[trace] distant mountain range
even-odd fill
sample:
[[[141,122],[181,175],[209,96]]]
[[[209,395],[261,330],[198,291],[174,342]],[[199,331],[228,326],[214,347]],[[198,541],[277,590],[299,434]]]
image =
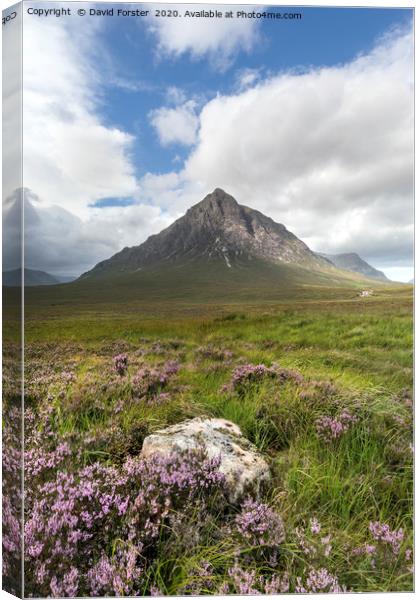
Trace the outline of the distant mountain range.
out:
[[[385,274],[383,272],[376,269],[363,260],[358,254],[354,253],[332,254],[319,253],[319,255],[327,259],[338,268],[350,271],[355,273],[359,273],[365,277],[382,281],[389,281]]]
[[[25,285],[39,288],[31,297],[46,300],[53,297],[57,302],[83,299],[88,302],[98,302],[134,300],[152,302],[180,301],[184,302],[243,301],[263,301],[288,297],[312,297],[316,288],[359,288],[387,282],[386,276],[369,265],[356,254],[330,255],[316,253],[285,227],[258,211],[239,204],[232,196],[217,188],[167,228],[137,246],[126,248],[100,263],[74,281],[65,286],[56,285],[64,280],[45,272],[25,269]],[[3,284],[7,286],[20,285],[20,270],[3,272]],[[54,290],[47,290],[44,286],[54,286]]]
[[[69,282],[75,279],[74,277],[56,276],[50,274],[44,271],[30,269],[24,268],[24,285],[29,287],[36,286],[46,286]],[[10,287],[16,287],[21,285],[22,271],[21,269],[15,269],[13,270],[3,271],[2,278],[3,286]]]

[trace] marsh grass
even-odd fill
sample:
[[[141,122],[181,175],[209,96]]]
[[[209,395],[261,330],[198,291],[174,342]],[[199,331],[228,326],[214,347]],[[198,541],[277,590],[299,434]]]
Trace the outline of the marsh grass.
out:
[[[105,306],[94,316],[86,306],[75,317],[59,306],[53,306],[53,316],[29,306],[26,327],[28,374],[38,381],[31,396],[34,407],[49,404],[53,409],[52,425],[59,439],[71,439],[75,453],[83,438],[82,460],[86,465],[96,461],[120,465],[127,457],[139,454],[144,437],[159,428],[196,416],[221,417],[235,422],[270,462],[273,478],[263,500],[282,515],[287,534],[276,567],[255,559],[252,547],[239,546],[225,528],[226,515],[214,516],[206,523],[197,523],[198,514],[184,515],[183,528],[163,536],[139,593],[239,593],[233,573],[238,561],[251,572],[258,589],[274,575],[287,573],[292,591],[311,569],[325,568],[344,586],[355,591],[401,591],[413,589],[411,563],[403,558],[412,545],[412,405],[412,327],[411,300],[405,288],[380,292],[364,303],[355,298],[303,301],[231,306],[183,305],[168,307],[130,306],[116,317],[113,305]],[[266,379],[248,385],[241,393],[229,386],[235,368],[248,363],[288,369],[301,374],[301,381]],[[368,525],[375,520],[405,532],[399,556],[388,556],[386,547],[376,559],[356,551],[372,541]],[[151,398],[137,397],[132,383],[139,368],[160,368],[168,360],[178,360],[181,369]],[[356,419],[338,439],[322,440],[315,424],[323,417],[337,418],[346,408]],[[326,556],[308,526],[314,517],[321,523],[323,535],[331,537],[331,549]],[[127,371],[122,377],[113,372],[113,356],[123,351],[128,357]],[[296,532],[303,528],[308,544],[318,544],[315,554],[306,554]],[[70,368],[75,380],[66,384],[60,374]],[[187,531],[201,530],[194,542]]]

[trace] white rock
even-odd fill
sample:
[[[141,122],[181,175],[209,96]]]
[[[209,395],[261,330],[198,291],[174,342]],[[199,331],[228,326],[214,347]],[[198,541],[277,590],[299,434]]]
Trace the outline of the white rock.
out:
[[[224,419],[209,419],[195,418],[158,431],[145,438],[141,453],[144,458],[157,454],[166,456],[180,451],[204,449],[209,459],[219,455],[221,459],[219,470],[225,474],[228,487],[229,498],[231,502],[236,502],[249,491],[258,494],[262,484],[270,479],[270,472],[268,464],[254,446],[245,438],[237,425]]]

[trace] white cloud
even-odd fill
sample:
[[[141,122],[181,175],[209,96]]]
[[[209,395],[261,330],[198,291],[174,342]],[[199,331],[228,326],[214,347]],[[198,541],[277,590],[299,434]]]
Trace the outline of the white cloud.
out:
[[[238,20],[234,18],[230,19],[204,18],[157,18],[150,19],[149,30],[157,39],[158,44],[157,49],[162,56],[169,56],[178,57],[184,54],[189,54],[193,60],[208,58],[212,67],[222,71],[230,67],[238,52],[242,51],[249,52],[258,40],[258,25],[255,19]],[[224,12],[235,10],[235,6],[199,5],[187,5],[168,6],[160,5],[162,9],[172,10],[176,8],[182,15],[185,11],[218,10]],[[253,11],[251,5],[248,10]]]
[[[241,93],[215,97],[201,111],[198,143],[187,161],[182,176],[190,183],[198,180],[207,190],[222,186],[241,202],[265,212],[305,239],[314,249],[340,252],[354,250],[368,258],[409,261],[412,253],[413,146],[412,34],[394,32],[393,36],[387,36],[372,52],[345,65],[311,70],[303,74],[285,73],[261,82]]]
[[[8,22],[2,29],[2,46],[3,50],[2,57],[3,64],[2,91],[2,191],[4,200],[15,188],[22,186],[21,159],[21,106],[22,98],[21,63],[22,51],[21,47],[22,5],[17,5],[12,9],[5,10],[5,14],[9,15],[13,12],[17,13],[16,17]]]
[[[70,17],[65,19],[42,19],[25,16],[24,55],[24,101],[23,110],[25,126],[24,155],[25,186],[34,190],[45,204],[58,204],[83,216],[88,214],[88,205],[103,197],[112,196],[124,197],[133,194],[136,189],[136,181],[130,157],[130,150],[133,139],[128,133],[104,124],[99,115],[99,75],[91,54],[101,52],[96,29],[101,19],[78,19],[76,25]]]
[[[57,275],[77,275],[91,268],[96,263],[109,257],[126,246],[137,245],[145,240],[150,234],[159,232],[173,220],[157,206],[141,204],[124,207],[110,207],[98,209],[91,209],[89,218],[83,220],[71,212],[58,205],[45,206],[35,194],[26,189],[25,196],[25,264],[27,268],[40,269]],[[5,270],[19,267],[13,243],[19,229],[20,211],[19,207],[20,193],[15,193],[6,201],[3,214],[3,236],[4,246],[3,261]]]
[[[176,86],[170,86],[166,92],[166,97],[167,101],[171,104],[178,105],[185,103],[188,99],[184,90]]]
[[[165,146],[172,144],[193,145],[196,140],[197,132],[199,121],[196,112],[196,101],[190,100],[179,106],[173,108],[167,107],[163,107],[153,110],[149,115],[152,124],[156,130],[161,144]]]
[[[379,268],[405,268],[411,263],[413,188],[412,184],[413,138],[412,33],[395,33],[383,39],[372,52],[345,65],[310,70],[304,73],[284,73],[262,80],[253,72],[243,72],[242,86],[236,94],[219,95],[203,106],[201,99],[187,99],[185,92],[178,88],[167,91],[167,105],[152,112],[151,119],[162,144],[194,145],[182,170],[164,174],[150,173],[137,182],[130,156],[132,138],[125,132],[105,125],[98,116],[99,84],[90,56],[96,34],[71,27],[72,38],[63,21],[34,19],[24,33],[26,42],[34,48],[25,65],[25,185],[35,191],[41,200],[33,205],[38,225],[32,224],[33,240],[28,238],[33,267],[60,273],[81,271],[128,245],[140,244],[149,234],[157,232],[216,187],[223,187],[242,203],[258,209],[284,224],[316,250],[330,252],[355,251]],[[171,43],[168,18],[163,25],[153,24],[162,51],[176,55],[188,52],[195,58],[208,56],[228,64],[245,38],[254,39],[244,22],[234,50],[227,51],[217,29],[209,46],[193,43],[193,34],[187,31],[184,41],[176,34]],[[134,196],[137,205],[96,209],[87,207],[105,196]],[[4,188],[7,196],[17,185],[6,173]],[[204,20],[195,23],[194,30],[215,25]],[[212,33],[199,34],[208,42]],[[79,20],[91,24],[100,20]]]
[[[236,75],[237,85],[238,89],[241,91],[256,84],[260,77],[260,70],[258,69],[245,68],[240,70]]]

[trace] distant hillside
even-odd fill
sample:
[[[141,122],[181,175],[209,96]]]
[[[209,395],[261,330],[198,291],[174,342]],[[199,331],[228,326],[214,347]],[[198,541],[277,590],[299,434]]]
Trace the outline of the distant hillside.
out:
[[[66,276],[57,275],[53,276],[58,280],[59,283],[68,283],[73,281],[78,278],[75,276]]]
[[[360,274],[368,278],[375,279],[382,281],[389,281],[385,274],[381,271],[377,270],[365,261],[356,253],[329,254],[323,253],[317,253],[321,256],[327,259],[338,268]]]
[[[24,268],[24,286],[55,285],[61,283],[60,279],[46,272],[42,271]],[[3,286],[10,287],[21,286],[21,277],[22,273],[21,269],[14,269],[16,270],[3,271]]]

